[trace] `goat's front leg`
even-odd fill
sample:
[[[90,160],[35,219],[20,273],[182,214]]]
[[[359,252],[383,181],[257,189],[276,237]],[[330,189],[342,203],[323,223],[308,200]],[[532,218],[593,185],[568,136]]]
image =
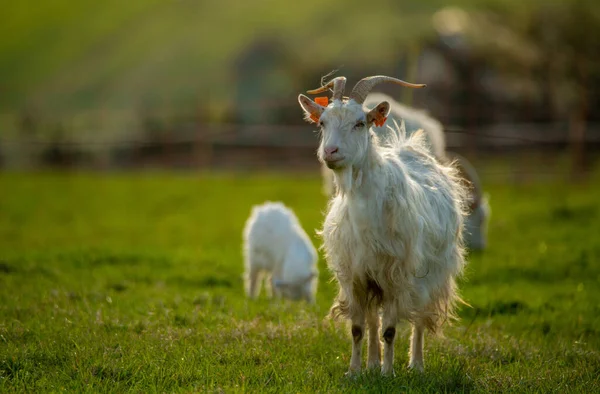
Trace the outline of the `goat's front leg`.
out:
[[[265,285],[266,295],[270,298],[272,297],[277,299],[282,297],[282,293],[280,289],[276,284],[275,274],[271,274],[271,276],[268,282],[268,285]]]
[[[381,343],[379,337],[380,320],[377,311],[377,307],[370,307],[367,313],[367,324],[369,332],[368,349],[367,368],[372,369],[377,368],[378,370],[381,366]]]
[[[351,330],[353,343],[352,346],[352,352],[348,375],[352,375],[361,371],[362,347],[365,328],[365,316],[364,311],[360,308],[355,307],[350,309],[354,311],[351,316]]]
[[[412,327],[411,346],[409,368],[415,370],[419,371],[423,371],[424,367],[423,356],[424,334],[424,324],[420,321],[416,321]]]
[[[246,288],[248,297],[253,298],[251,299],[257,298],[260,290],[261,273],[260,270],[254,267],[250,267],[247,274],[246,281]]]
[[[387,375],[393,375],[394,349],[394,344],[396,333],[396,327],[398,320],[395,303],[389,301],[384,303],[383,308],[382,327],[383,333],[384,349],[382,369],[382,374]]]

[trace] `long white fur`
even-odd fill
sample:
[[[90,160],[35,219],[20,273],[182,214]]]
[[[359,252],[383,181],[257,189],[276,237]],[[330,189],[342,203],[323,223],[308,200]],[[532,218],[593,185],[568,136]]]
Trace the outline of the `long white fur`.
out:
[[[403,129],[393,128],[385,143],[380,143],[377,134],[372,130],[356,130],[348,127],[364,116],[364,109],[352,100],[345,102],[335,100],[321,113],[322,135],[318,155],[321,162],[325,162],[324,148],[333,144],[340,147],[337,155],[345,158],[334,165],[333,175],[340,191],[330,200],[321,235],[328,265],[339,283],[339,293],[331,309],[331,315],[349,318],[352,324],[353,343],[349,374],[361,369],[362,338],[366,322],[369,329],[369,345],[367,365],[372,368],[380,366],[381,353],[379,340],[380,312],[384,344],[382,374],[393,373],[393,359],[395,328],[400,319],[406,319],[413,324],[410,357],[410,368],[423,369],[423,334],[425,328],[435,332],[444,320],[454,317],[454,307],[459,298],[454,280],[462,271],[465,263],[462,236],[465,192],[454,166],[440,164],[432,154],[421,131],[406,137]],[[305,111],[311,110],[306,105],[301,96],[300,102]]]
[[[431,116],[424,110],[420,110],[416,108],[407,106],[396,101],[391,97],[382,93],[370,93],[363,104],[364,110],[371,110],[379,103],[385,101],[390,102],[390,113],[388,117],[388,121],[381,127],[373,126],[373,130],[382,138],[388,135],[387,127],[395,122],[400,122],[404,120],[407,137],[421,129],[424,131],[426,143],[433,154],[439,161],[446,161],[446,142],[442,124],[436,119]]]
[[[441,162],[449,162],[446,152],[446,142],[442,124],[425,111],[401,104],[388,95],[380,93],[371,93],[366,99],[363,105],[364,110],[369,111],[381,102],[386,101],[390,103],[390,111],[387,122],[381,127],[373,125],[372,129],[382,142],[389,136],[388,127],[393,126],[394,122],[404,121],[407,137],[420,130],[424,131],[426,144],[432,154]],[[487,195],[479,196],[481,202],[473,210],[469,210],[466,219],[465,233],[464,235],[465,243],[471,250],[480,250],[485,249],[487,242],[487,228],[491,212]],[[322,164],[321,171],[323,182],[323,190],[326,195],[330,196],[335,193],[336,188],[332,171]],[[461,164],[469,169],[471,176],[479,179],[475,170],[472,165],[461,157]]]
[[[295,300],[302,299],[312,303],[315,299],[318,272],[317,265],[317,252],[293,211],[280,202],[268,202],[254,206],[247,221],[243,232],[245,271],[245,285],[247,296],[255,299],[259,294],[262,281],[266,277],[270,277],[266,286],[268,294]]]

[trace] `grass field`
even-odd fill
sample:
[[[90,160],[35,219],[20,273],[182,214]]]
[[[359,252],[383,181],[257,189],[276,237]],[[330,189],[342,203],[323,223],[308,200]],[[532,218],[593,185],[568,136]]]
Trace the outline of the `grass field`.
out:
[[[241,231],[252,204],[279,199],[294,208],[305,228],[319,245],[313,230],[319,227],[325,203],[318,175],[238,174],[0,174],[0,392],[188,392],[192,391],[259,392],[371,392],[427,391],[599,392],[600,386],[600,177],[597,172],[587,184],[572,185],[556,182],[521,185],[498,183],[485,185],[492,197],[493,218],[490,230],[490,248],[484,254],[472,255],[461,291],[472,307],[462,307],[460,322],[444,331],[444,337],[426,339],[425,374],[407,372],[408,328],[402,327],[396,351],[396,376],[389,379],[367,373],[352,381],[343,377],[349,362],[351,346],[347,325],[325,319],[336,288],[321,258],[317,305],[262,299],[250,303],[243,294],[241,247]]]

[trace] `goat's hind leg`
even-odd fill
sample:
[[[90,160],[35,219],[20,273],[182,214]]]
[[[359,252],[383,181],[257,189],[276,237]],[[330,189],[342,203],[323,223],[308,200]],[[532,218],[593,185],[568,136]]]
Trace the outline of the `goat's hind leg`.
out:
[[[246,291],[249,298],[253,299],[257,298],[260,291],[261,279],[262,273],[258,268],[254,267],[249,267],[246,274]]]
[[[365,318],[364,311],[357,307],[351,317],[351,321],[352,347],[352,352],[348,375],[353,375],[361,371],[362,347],[365,328]]]
[[[388,302],[383,305],[382,325],[384,346],[383,357],[383,362],[381,371],[383,375],[393,375],[394,373],[393,367],[394,359],[394,345],[396,334],[396,328],[398,320],[396,309],[396,304],[393,302]]]
[[[423,354],[424,340],[424,332],[425,328],[422,321],[417,320],[412,326],[412,331],[410,349],[410,357],[409,368],[413,370],[422,371],[424,370]]]

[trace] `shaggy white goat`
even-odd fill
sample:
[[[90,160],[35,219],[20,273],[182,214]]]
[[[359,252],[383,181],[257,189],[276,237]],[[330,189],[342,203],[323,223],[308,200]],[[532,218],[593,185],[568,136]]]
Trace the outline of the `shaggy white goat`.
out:
[[[445,137],[442,124],[436,119],[432,117],[425,111],[410,107],[399,103],[389,96],[381,93],[372,93],[364,100],[363,109],[368,112],[384,101],[390,103],[390,109],[388,120],[381,126],[373,125],[372,129],[377,135],[380,141],[384,143],[390,134],[388,129],[390,125],[404,121],[407,137],[421,129],[424,131],[426,142],[432,154],[442,163],[446,163],[456,158],[459,171],[466,182],[470,201],[465,222],[465,231],[464,235],[465,242],[469,249],[476,250],[485,249],[487,241],[487,228],[490,211],[487,196],[482,194],[482,189],[476,170],[464,157],[446,151]],[[326,195],[331,195],[335,193],[335,185],[332,172],[323,162],[321,169],[323,180],[323,189]]]
[[[446,319],[454,317],[454,306],[459,299],[455,279],[461,272],[465,263],[462,244],[463,208],[465,192],[454,166],[440,164],[430,152],[421,131],[406,138],[404,130],[394,130],[386,144],[381,144],[371,127],[374,123],[383,124],[391,108],[388,102],[382,102],[369,112],[364,111],[362,104],[372,87],[381,82],[391,82],[410,87],[424,87],[389,77],[377,76],[362,79],[355,86],[349,98],[342,97],[346,78],[338,76],[324,86],[308,93],[317,94],[333,87],[333,100],[326,108],[301,94],[298,100],[308,120],[318,123],[321,129],[321,140],[317,155],[333,172],[339,191],[330,201],[321,234],[328,264],[341,287],[330,313],[333,317],[342,316],[351,319],[353,343],[349,374],[361,369],[362,342],[366,322],[369,332],[367,366],[374,369],[382,364],[379,336],[380,310],[384,344],[382,374],[393,373],[394,343],[397,323],[404,318],[412,323],[410,367],[421,370],[423,366],[423,342],[425,329],[435,332]]]
[[[268,293],[272,292],[278,297],[282,296],[294,300],[304,299],[310,302],[314,302],[317,283],[317,253],[308,236],[302,228],[293,211],[280,202],[266,202],[261,205],[254,206],[243,231],[245,268],[245,278],[246,292],[249,297],[254,298],[258,296],[264,274],[270,275],[270,285],[265,286]]]

